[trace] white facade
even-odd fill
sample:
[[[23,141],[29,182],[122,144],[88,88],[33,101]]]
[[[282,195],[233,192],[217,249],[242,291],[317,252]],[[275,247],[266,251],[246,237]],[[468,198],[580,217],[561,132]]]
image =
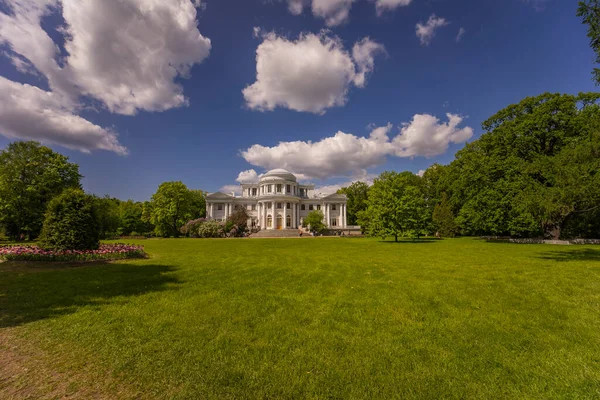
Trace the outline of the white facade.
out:
[[[341,229],[346,228],[346,206],[347,200],[345,195],[335,194],[320,197],[315,194],[314,185],[308,184],[299,184],[293,174],[283,169],[275,169],[264,174],[256,184],[241,184],[242,196],[229,195],[219,192],[207,195],[207,217],[211,219],[224,220],[239,207],[245,207],[250,217],[247,225],[264,229],[296,229],[302,226],[304,218],[313,210],[321,210],[324,215],[324,221],[330,229]]]

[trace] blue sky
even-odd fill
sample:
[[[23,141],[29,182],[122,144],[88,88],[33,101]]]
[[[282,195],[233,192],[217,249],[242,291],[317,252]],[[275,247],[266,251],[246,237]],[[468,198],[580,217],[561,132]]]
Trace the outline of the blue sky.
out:
[[[191,188],[215,191],[280,165],[304,178],[329,189],[356,179],[368,179],[385,170],[423,170],[433,163],[449,163],[458,149],[482,134],[480,123],[507,105],[547,91],[569,93],[596,90],[591,80],[594,56],[589,47],[585,27],[576,16],[576,0],[413,0],[378,13],[374,0],[317,0],[331,7],[324,11],[307,0],[301,15],[293,15],[286,0],[205,0],[197,8],[188,0],[173,0],[162,8],[148,8],[157,0],[126,0],[127,9],[107,9],[107,3],[97,0],[84,7],[72,0],[53,0],[50,7],[39,7],[36,0],[0,1],[0,135],[0,149],[13,140],[36,138],[79,164],[87,192],[146,201],[163,181],[180,180]],[[432,36],[417,37],[418,22]],[[332,22],[349,9],[347,17]],[[257,82],[257,60],[262,74]],[[359,44],[361,52],[352,51]]]

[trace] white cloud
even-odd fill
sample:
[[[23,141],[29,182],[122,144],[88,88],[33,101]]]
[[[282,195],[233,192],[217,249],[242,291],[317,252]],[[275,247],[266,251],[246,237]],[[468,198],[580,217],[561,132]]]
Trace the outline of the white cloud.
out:
[[[447,123],[441,123],[437,117],[426,114],[416,114],[411,122],[402,124],[400,132],[392,141],[393,150],[395,155],[399,157],[409,157],[418,156],[433,157],[444,153],[448,149],[449,143],[463,143],[473,136],[473,129],[469,127],[459,129],[458,126],[463,121],[463,117],[449,113],[445,115],[449,118]]]
[[[65,102],[59,94],[45,91],[33,86],[17,83],[0,76],[0,132],[10,138],[42,141],[48,143],[61,145],[65,147],[85,152],[92,150],[106,150],[115,152],[123,155],[127,154],[127,149],[118,143],[117,135],[113,131],[101,127],[76,115],[69,109],[64,106]]]
[[[67,59],[67,63],[83,93],[102,101],[110,111],[130,115],[135,114],[137,110],[161,111],[187,104],[182,86],[173,81],[178,77],[187,77],[192,66],[208,57],[211,47],[210,40],[202,36],[197,28],[195,5],[188,0],[158,0],[96,1],[62,0],[63,15],[67,23],[66,33],[70,37],[65,46],[70,55]]]
[[[378,15],[382,15],[385,11],[389,11],[394,10],[399,7],[407,6],[411,4],[412,0],[376,0],[376,10]]]
[[[318,18],[324,19],[327,26],[330,27],[336,26],[344,23],[348,21],[351,7],[356,0],[287,0],[289,10],[292,15],[301,15],[305,7],[310,7],[313,15]]]
[[[254,169],[250,169],[245,171],[240,172],[236,180],[237,182],[242,183],[257,183],[261,175],[257,174],[257,173]]]
[[[302,14],[304,8],[307,2],[306,0],[288,0],[288,9],[292,15],[298,15]]]
[[[342,182],[342,183],[326,185],[316,186],[315,188],[315,192],[318,195],[327,195],[335,193],[340,189],[346,187],[350,186],[353,182],[366,182],[370,187],[373,183],[373,180],[378,176],[375,174],[367,173],[367,170],[363,170],[352,176],[350,180]]]
[[[364,87],[366,82],[366,76],[373,70],[374,64],[373,58],[376,53],[384,51],[383,46],[366,38],[354,45],[352,57],[345,49],[340,39],[324,31],[319,34],[301,34],[297,40],[292,40],[269,33],[263,35],[263,41],[258,47],[256,53],[257,74],[256,82],[242,90],[248,108],[264,111],[273,111],[277,106],[297,111],[323,114],[328,108],[346,105],[347,96],[351,86]]]
[[[385,53],[385,47],[382,45],[371,40],[368,37],[363,39],[359,42],[355,43],[353,47],[352,56],[356,64],[356,74],[353,80],[354,84],[358,87],[363,88],[366,83],[366,77],[374,70],[374,56],[379,53]]]
[[[416,35],[420,40],[421,44],[426,46],[430,44],[431,40],[434,38],[436,30],[441,27],[448,25],[448,22],[443,18],[438,18],[433,13],[425,24],[419,23],[416,24]]]
[[[305,7],[309,7],[314,17],[325,19],[325,24],[329,27],[337,26],[347,22],[349,20],[351,7],[356,0],[287,0],[288,8],[289,12],[294,15],[301,15]],[[369,0],[375,3],[377,15],[381,16],[384,12],[394,10],[399,7],[407,6],[411,4],[412,0]]]
[[[463,37],[466,32],[466,31],[462,26],[459,30],[455,40],[457,41],[455,42],[459,42],[461,41]]]
[[[424,176],[425,170],[419,170],[416,174],[417,176],[422,177]]]
[[[348,21],[351,7],[354,0],[312,0],[312,9],[313,15],[324,19],[327,26],[331,27],[339,25]]]
[[[230,194],[234,193],[236,195],[241,195],[241,187],[238,185],[224,185],[218,190],[221,192],[226,194]]]
[[[473,135],[473,129],[469,127],[458,128],[464,119],[460,116],[447,113],[448,122],[442,122],[436,117],[426,114],[416,114],[410,123],[402,124],[397,135],[391,139],[389,135],[393,128],[392,124],[373,129],[369,137],[360,137],[339,131],[334,136],[325,138],[317,142],[306,141],[280,142],[277,146],[269,147],[256,144],[241,152],[242,157],[252,165],[266,169],[285,168],[308,179],[316,178],[321,179],[352,175],[385,162],[387,156],[406,157],[422,156],[431,157],[442,154],[447,150],[450,143],[463,143]]]
[[[31,72],[34,68],[47,79],[51,91],[61,102],[60,107],[74,113],[80,106],[81,97],[86,96],[97,100],[111,112],[133,116],[138,110],[161,111],[188,104],[181,85],[176,83],[176,79],[188,76],[192,66],[208,57],[211,46],[210,40],[200,34],[196,20],[197,7],[204,7],[200,0],[129,0],[113,1],[91,0],[20,0],[9,3],[10,14],[0,13],[0,45],[5,45],[9,50],[8,56],[21,72]],[[65,55],[42,27],[41,20],[52,13],[62,13],[65,25],[58,28],[58,32],[63,35]]]

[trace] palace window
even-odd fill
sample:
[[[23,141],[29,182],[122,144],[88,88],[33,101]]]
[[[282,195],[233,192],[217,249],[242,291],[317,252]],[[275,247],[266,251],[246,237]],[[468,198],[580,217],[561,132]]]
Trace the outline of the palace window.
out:
[[[254,211],[256,211],[256,205],[254,204],[251,205],[251,210]]]
[[[317,210],[321,210],[321,206],[319,205],[317,205],[316,208]]]
[[[336,211],[336,205],[334,204],[331,205],[331,210],[334,211]]]
[[[272,191],[272,186],[270,183],[267,188],[268,193],[271,193]]]
[[[272,227],[272,216],[270,215],[268,215],[267,220],[267,227],[270,228]]]
[[[282,184],[277,184],[276,187],[276,191],[277,193],[281,193],[282,191]]]
[[[337,227],[337,218],[333,218],[332,220],[331,218],[331,226],[335,227],[336,225]]]
[[[312,204],[309,205],[309,210],[312,211],[314,209]]]
[[[277,209],[281,209],[282,207],[282,203],[278,203],[276,204],[277,208]]]
[[[257,194],[257,188],[252,188],[252,196],[256,196]]]
[[[218,204],[217,206],[217,210],[222,211],[223,209],[223,204]]]
[[[305,210],[306,208],[305,204],[302,204],[301,206],[301,210]]]
[[[291,203],[287,203],[286,206],[288,209],[291,209]]]
[[[267,209],[271,209],[272,207],[272,203],[271,202],[267,202],[266,205],[267,205]]]
[[[288,183],[288,185],[286,185],[286,193],[290,193],[291,191],[291,187]]]

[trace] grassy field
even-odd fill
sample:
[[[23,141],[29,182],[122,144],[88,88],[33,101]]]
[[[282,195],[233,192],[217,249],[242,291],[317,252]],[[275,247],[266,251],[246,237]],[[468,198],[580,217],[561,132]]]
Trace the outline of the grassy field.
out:
[[[331,238],[269,240],[142,240],[151,259],[51,269],[13,263],[0,263],[0,384],[0,398],[139,398],[143,399],[260,398],[403,398],[600,398],[600,247],[487,243],[471,239],[395,243],[363,239]]]

